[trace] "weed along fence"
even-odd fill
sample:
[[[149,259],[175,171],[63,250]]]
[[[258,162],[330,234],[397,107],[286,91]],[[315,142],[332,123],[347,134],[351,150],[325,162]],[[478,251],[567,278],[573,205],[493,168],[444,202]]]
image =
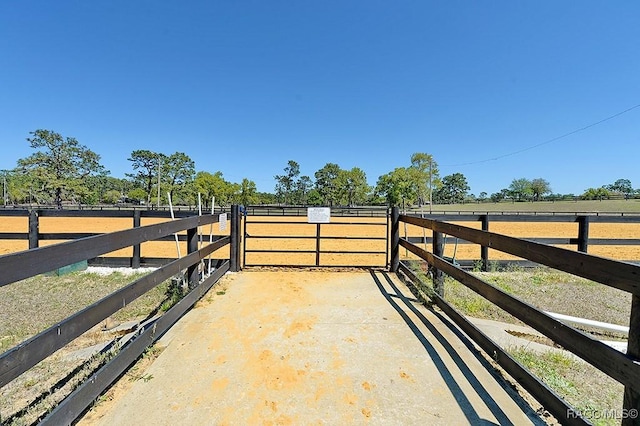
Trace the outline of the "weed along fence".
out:
[[[83,334],[165,281],[175,276],[184,276],[188,284],[183,298],[161,315],[151,318],[139,328],[134,336],[116,352],[115,356],[94,372],[47,414],[42,423],[51,425],[70,424],[156,340],[163,334],[219,280],[225,272],[238,270],[240,257],[239,242],[240,217],[238,207],[234,206],[231,217],[232,235],[221,237],[211,243],[199,241],[198,228],[220,222],[219,215],[195,216],[98,235],[87,236],[76,240],[6,255],[0,257],[0,287],[9,286],[24,279],[127,247],[131,247],[172,236],[176,233],[186,231],[186,253],[136,280],[19,344],[0,355],[0,388],[5,386]],[[225,248],[228,256],[215,262],[215,268],[211,269],[202,264],[211,254]],[[3,424],[6,419],[0,419]]]
[[[248,207],[244,225],[244,240],[243,262],[244,266],[335,267],[386,267],[388,263],[388,241],[389,229],[387,209],[356,209],[320,207],[293,210],[283,208],[283,216],[274,208],[269,208],[270,216],[263,216],[264,212]],[[252,213],[261,215],[255,217]]]
[[[624,413],[636,413],[640,406],[640,266],[595,256],[582,252],[556,247],[451,223],[408,215],[401,215],[396,207],[392,210],[391,240],[391,271],[401,271],[414,281],[419,281],[416,275],[405,262],[400,262],[401,247],[428,263],[433,270],[433,300],[453,321],[545,407],[564,424],[585,424],[589,422],[539,379],[531,374],[447,302],[443,274],[447,274],[489,301],[535,329],[619,382],[624,385],[624,406],[622,412],[622,424],[638,424],[639,418],[624,417]],[[632,302],[627,353],[620,352],[553,318],[547,314],[516,298],[457,266],[443,256],[443,235],[452,236],[480,246],[484,250],[489,248],[597,282],[632,294]],[[429,251],[401,236],[401,229],[405,223],[432,231],[431,247]],[[586,251],[588,220],[582,220],[580,226],[582,238],[577,239],[582,251]]]

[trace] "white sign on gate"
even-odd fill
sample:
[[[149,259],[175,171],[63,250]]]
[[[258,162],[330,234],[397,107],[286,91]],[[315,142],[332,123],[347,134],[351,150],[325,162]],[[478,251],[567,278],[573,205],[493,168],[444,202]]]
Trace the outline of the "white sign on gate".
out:
[[[329,207],[308,207],[308,212],[307,216],[308,220],[308,223],[330,223],[330,219],[331,213]]]
[[[219,230],[221,231],[225,231],[227,228],[227,213],[223,213],[219,215]]]

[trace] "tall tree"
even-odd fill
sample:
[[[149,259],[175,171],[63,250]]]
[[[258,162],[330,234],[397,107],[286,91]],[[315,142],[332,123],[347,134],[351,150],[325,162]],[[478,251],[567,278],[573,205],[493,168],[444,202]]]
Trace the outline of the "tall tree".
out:
[[[100,163],[100,156],[80,143],[74,138],[65,138],[60,134],[50,130],[40,129],[29,133],[33,136],[27,139],[32,149],[37,149],[37,152],[26,158],[18,160],[18,171],[30,175],[31,183],[36,185],[42,193],[47,194],[55,203],[58,208],[62,207],[63,198],[73,199],[78,194],[88,192],[82,180],[89,176],[108,173]]]
[[[274,177],[276,181],[275,191],[278,198],[284,202],[284,204],[290,204],[294,201],[297,181],[300,174],[300,168],[298,163],[292,160],[289,160],[287,165],[284,170],[284,175],[277,175]]]
[[[371,187],[368,185],[365,172],[362,169],[355,167],[350,170],[342,170],[339,174],[336,180],[339,199],[341,203],[349,206],[360,205],[365,203],[371,191]]]
[[[294,205],[295,204],[307,205],[307,198],[308,194],[313,187],[313,183],[309,176],[304,175],[295,181],[294,201]]]
[[[252,181],[244,177],[240,185],[240,203],[245,206],[257,203],[257,188],[255,182]]]
[[[418,190],[416,180],[413,172],[409,168],[401,167],[393,170],[393,171],[379,177],[377,182],[375,191],[376,195],[380,196],[385,198],[389,206],[398,206],[407,203],[411,203],[416,199]]]
[[[176,152],[166,158],[162,166],[162,172],[164,176],[164,180],[167,184],[172,198],[173,200],[176,190],[181,190],[194,179],[195,173],[195,163],[189,156],[181,152]]]
[[[520,201],[528,199],[532,194],[531,181],[525,178],[520,178],[518,179],[514,179],[508,189],[515,200]]]
[[[131,174],[126,174],[145,190],[147,198],[147,203],[150,203],[153,190],[155,185],[161,184],[158,178],[161,174],[160,169],[162,163],[166,161],[166,155],[147,150],[136,150],[132,152],[131,157],[127,160],[132,162],[132,168],[137,173]]]
[[[454,173],[454,174],[446,176],[442,179],[442,184],[436,192],[436,198],[439,203],[462,203],[464,200],[470,188],[465,177],[462,173]]]
[[[194,181],[196,191],[201,193],[205,206],[209,206],[213,196],[217,205],[227,205],[232,201],[232,197],[235,191],[231,183],[226,181],[223,177],[222,173],[219,171],[214,174],[202,171],[197,173]]]
[[[635,192],[629,179],[618,179],[612,184],[603,186],[609,191],[621,193],[625,195],[627,198]]]
[[[438,166],[431,154],[423,153],[414,153],[411,157],[411,168],[415,171],[414,175],[416,188],[416,195],[418,199],[418,203],[422,205],[431,200],[430,199],[435,187],[439,186],[439,173]]]
[[[338,164],[332,163],[327,163],[322,168],[315,172],[315,187],[322,201],[325,205],[332,206],[337,200],[338,195],[337,180],[339,175],[342,170]]]
[[[552,192],[549,182],[542,178],[536,178],[531,181],[531,192],[535,201],[540,201],[541,197]]]

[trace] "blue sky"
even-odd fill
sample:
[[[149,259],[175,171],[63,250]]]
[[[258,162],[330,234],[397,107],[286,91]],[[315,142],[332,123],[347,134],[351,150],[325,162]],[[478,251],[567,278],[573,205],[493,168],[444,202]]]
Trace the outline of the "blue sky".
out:
[[[412,152],[430,152],[439,165],[441,176],[459,172],[465,174],[474,194],[497,192],[519,177],[548,179],[555,193],[577,193],[625,178],[640,188],[640,108],[554,142],[546,142],[640,104],[640,3],[636,1],[395,1],[131,1],[6,1],[0,2],[0,169],[13,169],[17,160],[34,152],[25,140],[31,131],[44,128],[75,138],[101,156],[103,165],[117,178],[132,170],[127,159],[134,149],[147,149],[164,153],[185,152],[195,160],[197,170],[221,171],[227,180],[252,179],[261,191],[274,191],[274,175],[281,174],[289,159],[299,162],[303,174],[311,175],[329,161],[347,169],[357,166],[365,170],[370,184],[396,167],[408,166]]]

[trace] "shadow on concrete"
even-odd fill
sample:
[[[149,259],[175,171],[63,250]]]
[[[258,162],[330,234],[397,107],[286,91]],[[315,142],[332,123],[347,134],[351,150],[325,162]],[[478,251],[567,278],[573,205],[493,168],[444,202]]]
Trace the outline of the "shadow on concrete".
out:
[[[375,271],[370,271],[371,275],[379,290],[390,305],[394,308],[421,343],[425,349],[469,422],[475,425],[491,425],[496,424],[491,421],[481,418],[445,363],[441,355],[413,320],[409,317],[408,311],[412,312],[443,348],[474,390],[494,416],[500,425],[513,425],[513,423],[467,365],[452,345],[447,340],[413,303],[420,303],[415,299],[404,295],[394,283],[388,273],[381,272],[385,279],[387,285],[391,287],[393,292],[389,292]],[[512,392],[508,392],[509,396],[513,399],[534,424],[545,424],[524,401]],[[467,338],[458,331],[456,335],[466,345],[470,344]],[[471,352],[478,358],[477,352],[474,348]],[[480,360],[483,366],[487,366],[486,360]],[[397,303],[397,299],[401,301],[404,307]],[[442,321],[449,327],[448,321]],[[503,386],[506,390],[509,386]]]

